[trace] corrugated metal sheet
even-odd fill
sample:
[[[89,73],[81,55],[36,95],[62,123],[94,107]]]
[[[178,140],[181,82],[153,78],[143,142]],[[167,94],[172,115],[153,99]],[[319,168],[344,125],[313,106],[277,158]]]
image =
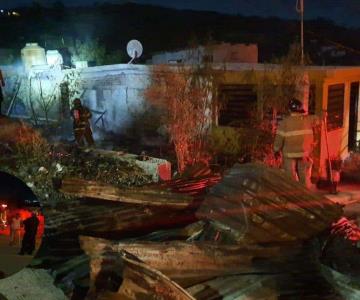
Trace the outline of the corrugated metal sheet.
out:
[[[210,226],[206,231],[207,237],[216,240],[245,241],[256,243],[279,242],[288,242],[308,239],[318,234],[339,218],[342,212],[342,208],[323,196],[311,192],[285,174],[282,170],[266,167],[260,164],[247,164],[241,165],[237,164],[225,175],[222,181],[211,189],[196,214],[199,218],[210,221]]]
[[[210,300],[253,299],[261,299],[274,300],[278,299],[278,293],[275,288],[270,287],[275,284],[272,281],[274,277],[267,275],[238,275],[234,276],[220,277],[192,286],[186,290],[198,300]]]

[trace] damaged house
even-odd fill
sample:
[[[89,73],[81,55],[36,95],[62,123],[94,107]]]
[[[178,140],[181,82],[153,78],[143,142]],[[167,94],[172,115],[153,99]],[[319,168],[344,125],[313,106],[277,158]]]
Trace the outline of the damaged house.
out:
[[[289,294],[288,282],[294,283],[291,288],[301,290],[307,288],[310,294],[307,278],[293,280],[293,269],[302,270],[302,274],[317,274],[316,263],[312,261],[312,252],[304,246],[329,228],[342,214],[342,208],[323,196],[311,193],[277,169],[258,164],[237,164],[223,176],[196,169],[185,178],[174,178],[158,184],[151,178],[121,161],[122,154],[96,149],[78,154],[77,162],[73,154],[61,149],[52,151],[49,164],[43,167],[44,159],[23,171],[9,168],[24,181],[32,171],[33,187],[43,204],[46,218],[47,244],[29,269],[47,269],[52,277],[44,276],[49,286],[53,284],[60,289],[49,292],[71,296],[78,294],[94,299],[230,299],[235,297],[277,299],[278,295]],[[3,67],[6,83],[7,102],[4,108],[7,115],[16,118],[27,119],[36,125],[62,125],[68,121],[71,99],[79,96],[93,112],[93,126],[100,140],[105,132],[126,133],[146,107],[144,93],[150,81],[151,65],[115,65],[63,70],[57,66],[44,66],[38,65],[25,72],[9,67]],[[329,138],[340,141],[331,148],[332,153],[347,155],[351,139],[356,145],[356,135],[349,135],[351,106],[357,104],[360,70],[356,68],[332,68],[308,67],[310,83],[309,112],[318,114],[326,107],[328,111]],[[250,119],[249,109],[252,105],[261,112],[259,91],[256,87],[264,72],[275,72],[260,64],[228,64],[218,88],[219,96],[227,99],[214,123],[224,127],[237,127],[240,120],[244,122]],[[72,168],[76,163],[82,171],[89,169],[87,162],[106,158],[110,152],[111,162],[103,170],[96,164],[86,175]],[[317,170],[320,175],[326,159],[321,140]],[[120,181],[110,175],[122,174],[130,180]],[[8,296],[14,290],[6,290]],[[213,65],[220,69],[223,65]],[[99,169],[104,172],[100,177]]]
[[[152,132],[141,123],[144,118],[149,116],[149,106],[144,98],[144,93],[151,79],[151,66],[127,64],[77,68],[78,69],[61,69],[60,65],[41,62],[23,71],[23,67],[2,66],[6,83],[5,92],[6,97],[4,113],[11,117],[31,120],[32,123],[51,123],[62,127],[68,134],[67,138],[71,140],[70,110],[71,100],[75,97],[80,97],[93,113],[92,124],[96,138],[101,139],[104,133],[114,133],[120,135],[137,135],[141,143],[145,143],[149,140],[147,135],[156,135],[160,125],[157,118],[154,118]],[[325,110],[327,111],[327,127],[329,155],[327,149],[324,126],[317,146],[313,177],[320,179],[328,177],[327,157],[345,159],[351,151],[356,151],[359,146],[358,104],[359,94],[360,67],[328,67],[306,66],[302,71],[309,75],[309,113],[319,115]],[[226,64],[213,64],[214,68],[225,70],[218,88],[219,98],[226,98],[226,103],[213,121],[217,126],[238,127],[238,123],[245,123],[252,118],[251,112],[254,107],[261,110],[259,103],[261,90],[260,88],[262,75],[275,73],[278,66],[255,63],[230,63]]]

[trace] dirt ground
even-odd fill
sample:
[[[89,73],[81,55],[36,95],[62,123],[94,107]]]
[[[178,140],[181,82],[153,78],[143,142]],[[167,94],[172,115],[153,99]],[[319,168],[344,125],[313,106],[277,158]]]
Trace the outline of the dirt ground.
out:
[[[0,231],[0,271],[6,275],[4,276],[9,276],[21,270],[30,264],[34,256],[35,255],[18,255],[21,247],[21,241],[17,240],[15,245],[11,246],[9,244],[9,237],[8,232]],[[38,249],[41,243],[41,239],[37,239],[35,253]]]

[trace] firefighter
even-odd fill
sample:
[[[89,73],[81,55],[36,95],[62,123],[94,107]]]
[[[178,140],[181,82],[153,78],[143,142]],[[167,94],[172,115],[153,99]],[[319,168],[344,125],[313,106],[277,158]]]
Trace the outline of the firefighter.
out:
[[[76,98],[73,102],[73,110],[72,108],[71,113],[73,120],[73,124],[74,134],[76,141],[79,146],[84,146],[84,138],[89,146],[94,145],[94,141],[91,130],[89,121],[92,115],[90,111],[87,107],[83,106],[80,99]]]
[[[1,204],[0,209],[0,230],[2,230],[6,229],[7,225],[7,205],[5,204]]]
[[[292,99],[289,103],[290,116],[285,117],[280,123],[277,130],[274,145],[275,156],[279,156],[282,152],[283,166],[285,170],[294,180],[299,181],[309,189],[315,189],[311,182],[311,175],[313,162],[312,158],[312,154],[315,143],[314,136],[314,131],[317,125],[319,125],[319,119],[315,116],[307,115],[303,107],[302,102],[296,99]]]
[[[5,87],[5,83],[2,73],[1,69],[0,72],[0,117],[2,114],[2,103],[4,99],[3,92],[3,88]]]

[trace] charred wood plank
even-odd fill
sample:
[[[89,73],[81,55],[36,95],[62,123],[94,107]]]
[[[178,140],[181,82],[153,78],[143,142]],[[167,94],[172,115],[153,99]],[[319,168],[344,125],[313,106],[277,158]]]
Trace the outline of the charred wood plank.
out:
[[[125,251],[120,251],[119,256],[122,262],[122,281],[119,289],[115,292],[111,292],[99,289],[93,289],[89,291],[87,299],[110,300],[137,300],[141,299],[152,300],[196,300],[189,293],[180,286],[165,275]]]
[[[119,295],[123,295],[133,300],[140,299],[141,297],[151,300],[151,299],[162,300],[196,300],[189,293],[169,278],[157,270],[146,264],[127,255],[123,254],[122,258],[124,261],[124,269],[123,276],[124,280],[118,292]]]
[[[189,282],[195,283],[205,279],[220,276],[245,273],[257,270],[253,264],[253,259],[274,259],[274,261],[297,251],[289,248],[285,249],[278,245],[268,247],[251,245],[217,245],[213,243],[205,242],[195,242],[191,243],[183,242],[165,242],[161,243],[143,242],[131,243],[117,242],[96,238],[81,236],[80,243],[82,248],[91,260],[91,277],[94,279],[104,265],[104,261],[109,268],[116,263],[116,257],[113,253],[119,253],[124,250],[137,257],[152,267],[160,271],[179,283],[185,285]]]
[[[193,200],[190,196],[173,193],[163,189],[137,188],[121,189],[117,187],[93,181],[88,181],[76,178],[68,178],[62,180],[60,191],[65,194],[82,198],[89,198],[112,201],[123,203],[159,207],[177,209],[183,209],[189,207]]]

